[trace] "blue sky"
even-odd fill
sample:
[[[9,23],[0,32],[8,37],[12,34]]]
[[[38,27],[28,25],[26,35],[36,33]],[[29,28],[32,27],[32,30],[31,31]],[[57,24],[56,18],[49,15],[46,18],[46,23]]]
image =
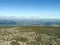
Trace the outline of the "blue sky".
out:
[[[9,17],[22,18],[45,18],[43,19],[47,18],[51,18],[55,19],[53,18],[57,19],[55,18],[60,19],[60,0],[0,0],[0,17],[7,17],[5,16]]]

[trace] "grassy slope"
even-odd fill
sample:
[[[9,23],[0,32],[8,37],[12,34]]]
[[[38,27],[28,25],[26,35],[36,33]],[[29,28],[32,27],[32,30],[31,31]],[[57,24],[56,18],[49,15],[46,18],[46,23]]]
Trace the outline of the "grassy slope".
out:
[[[60,27],[48,26],[10,26],[12,27],[9,26],[7,27],[0,27],[1,28],[13,28],[13,27],[17,29],[18,30],[25,32],[31,32],[29,31],[33,32],[32,31],[40,34],[41,32],[41,34],[54,35],[58,35],[60,38]]]

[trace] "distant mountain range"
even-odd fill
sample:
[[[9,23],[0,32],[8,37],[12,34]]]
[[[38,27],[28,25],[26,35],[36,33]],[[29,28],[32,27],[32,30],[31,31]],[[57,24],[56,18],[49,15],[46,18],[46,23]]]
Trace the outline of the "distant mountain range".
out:
[[[10,20],[6,20],[8,19],[2,20],[1,18],[0,22],[0,26],[35,26],[33,25],[40,26],[60,26],[60,19],[22,19]]]

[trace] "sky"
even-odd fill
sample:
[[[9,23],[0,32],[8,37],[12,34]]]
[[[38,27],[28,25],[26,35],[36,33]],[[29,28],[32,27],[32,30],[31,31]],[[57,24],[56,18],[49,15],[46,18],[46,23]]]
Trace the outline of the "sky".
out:
[[[9,17],[14,18],[39,18],[42,19],[40,18],[45,19],[60,19],[60,0],[0,0],[0,18],[11,18]]]

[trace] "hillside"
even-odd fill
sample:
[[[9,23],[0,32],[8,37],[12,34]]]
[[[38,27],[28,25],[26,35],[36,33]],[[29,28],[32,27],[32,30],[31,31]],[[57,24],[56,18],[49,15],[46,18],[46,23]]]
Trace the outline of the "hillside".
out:
[[[56,27],[50,26],[52,27],[48,26],[49,27],[45,26],[13,26],[11,27],[0,27],[0,45],[60,45],[60,27]]]

